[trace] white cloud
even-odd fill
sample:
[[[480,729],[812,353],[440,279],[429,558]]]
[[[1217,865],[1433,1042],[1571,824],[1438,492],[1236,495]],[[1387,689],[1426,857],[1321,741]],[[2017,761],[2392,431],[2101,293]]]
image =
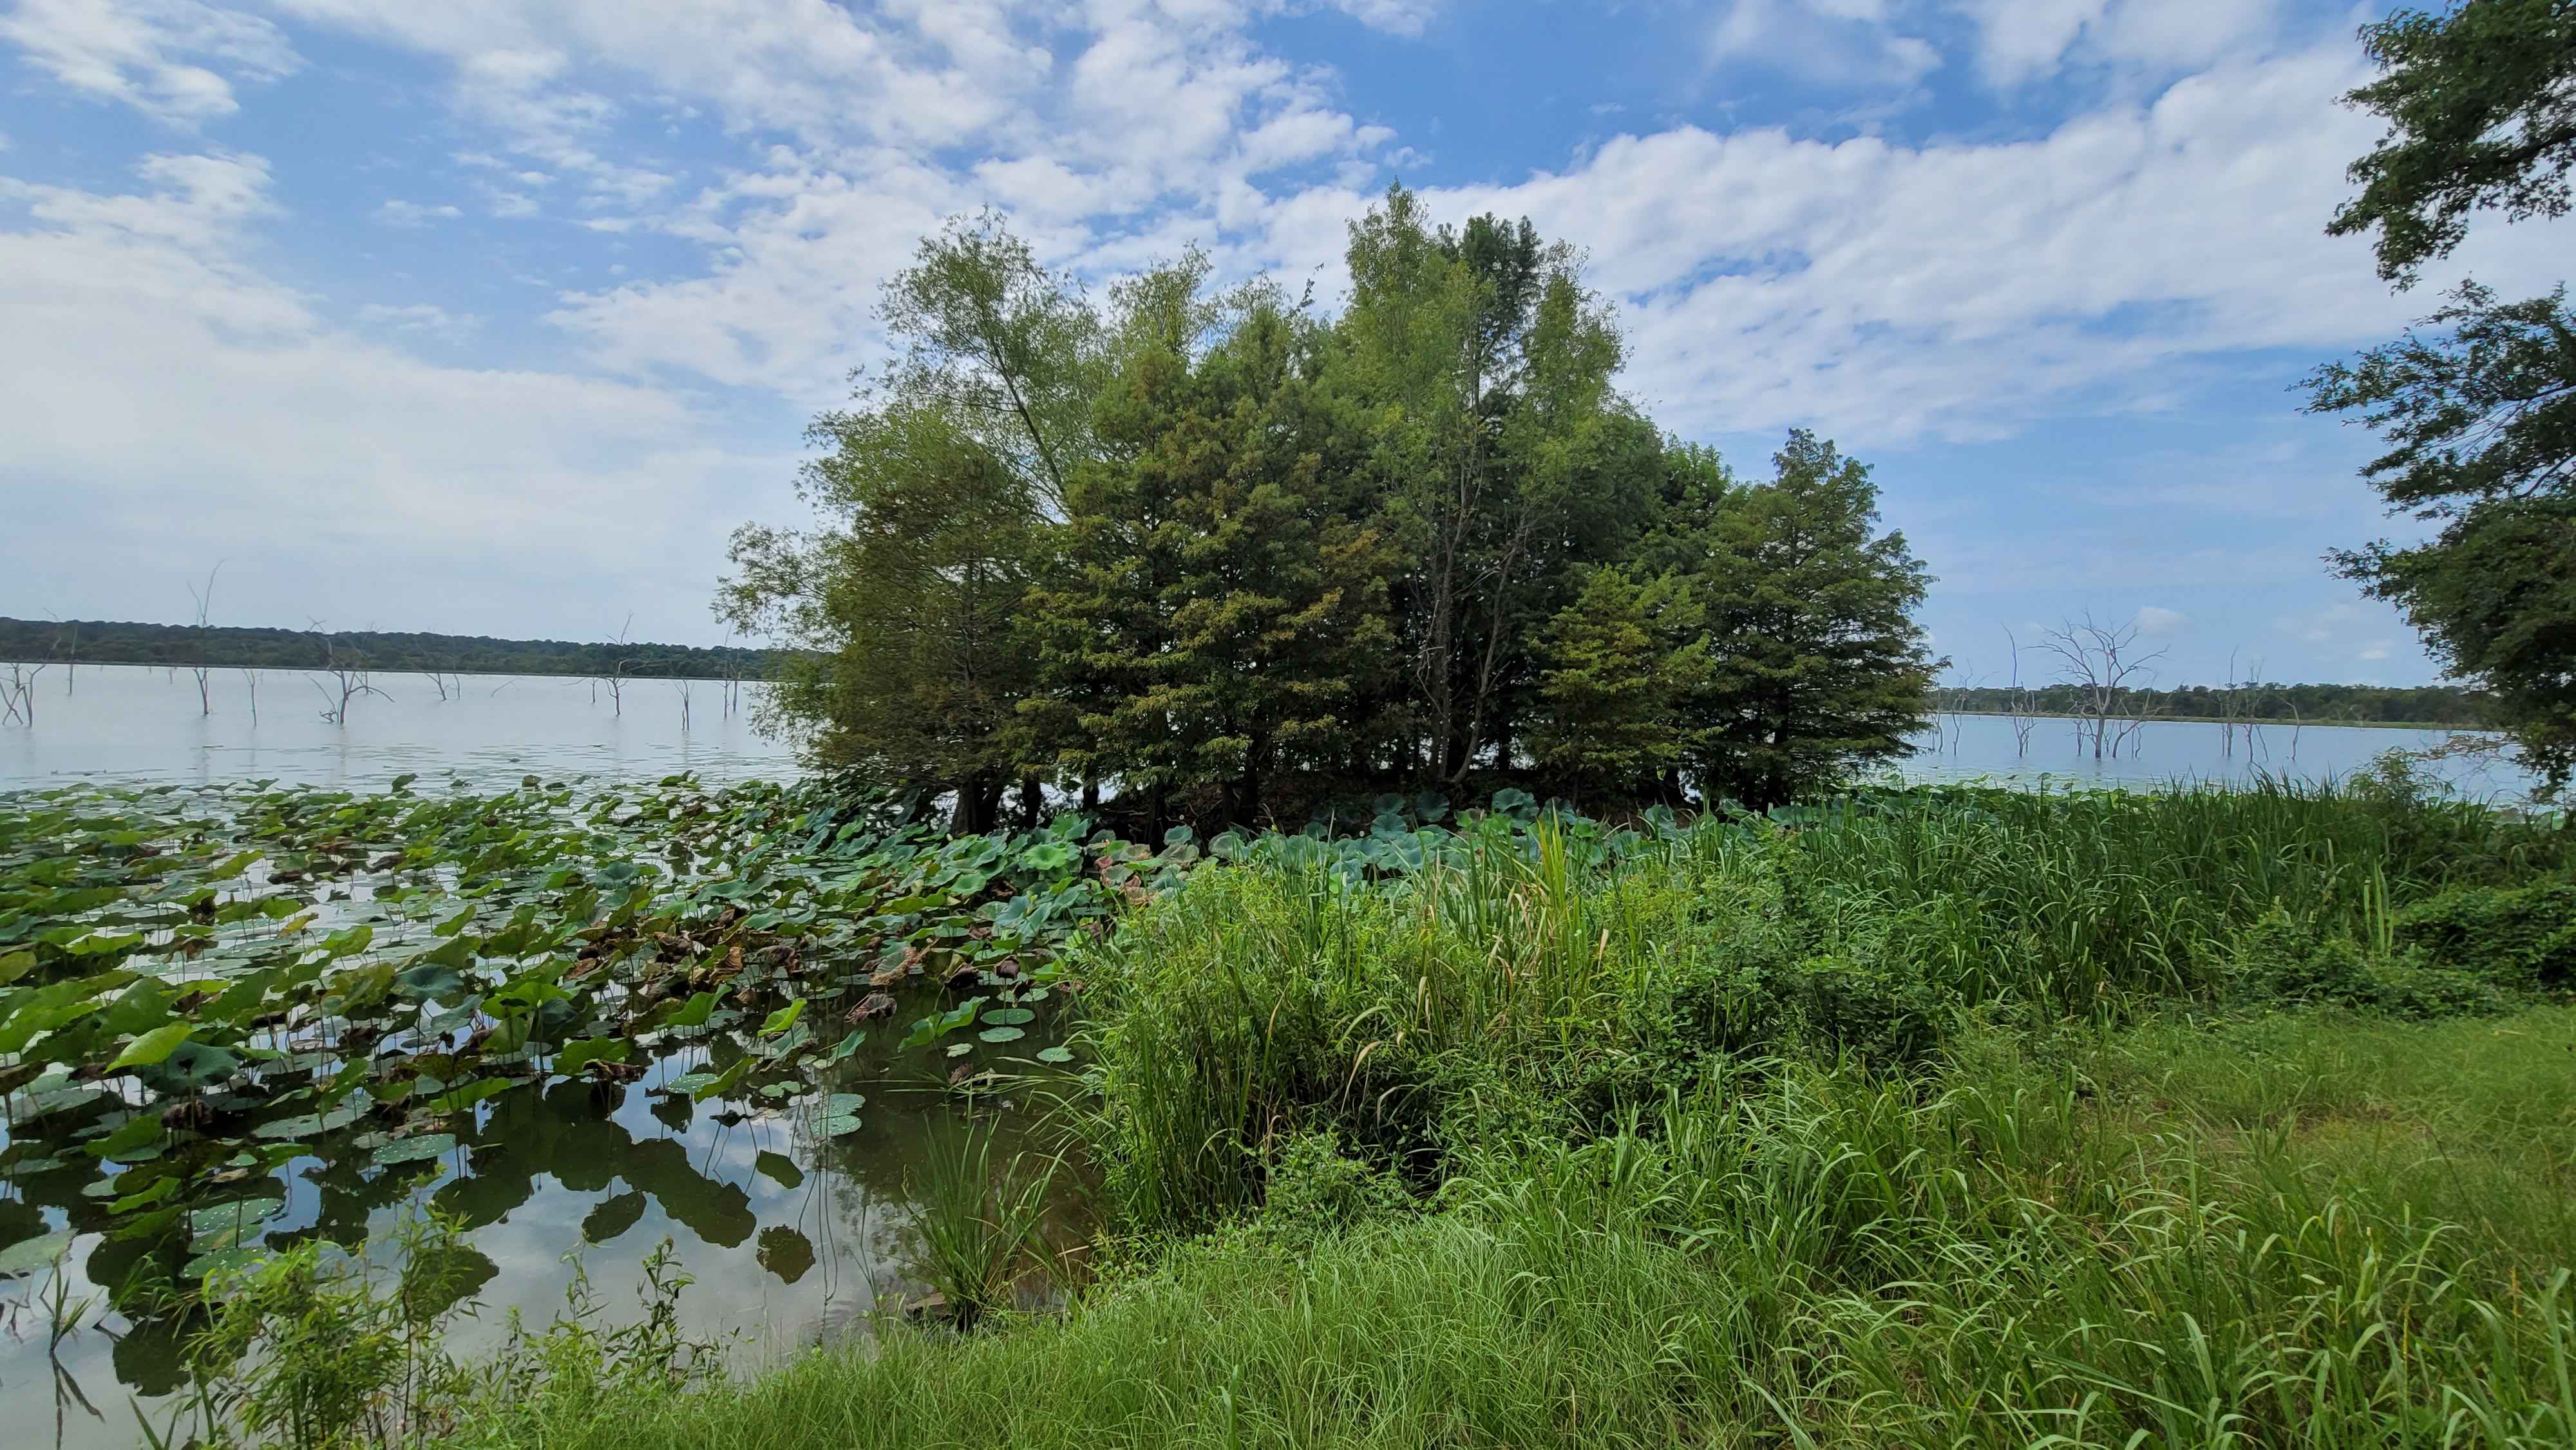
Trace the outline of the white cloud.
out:
[[[379,222],[392,226],[410,228],[423,226],[434,220],[454,219],[462,215],[460,208],[450,204],[425,204],[403,199],[390,199],[380,205],[374,215]]]
[[[2383,661],[2389,658],[2390,650],[2387,645],[2373,645],[2358,652],[2356,656],[2358,660],[2369,662]]]
[[[1940,52],[1926,39],[1900,31],[1888,0],[1731,0],[1719,13],[1707,40],[1711,58],[1722,64],[1755,64],[1788,72],[1813,82],[1838,87],[1905,85],[1919,80],[1941,66]]]
[[[357,318],[361,324],[397,332],[427,336],[450,344],[465,341],[481,326],[483,319],[475,314],[455,314],[433,304],[371,304],[359,307]]]
[[[2157,638],[2172,635],[2187,621],[2187,616],[2178,611],[2163,607],[2150,605],[2142,608],[2136,614],[2134,622],[2140,635],[2146,638]]]
[[[2228,57],[2257,53],[2279,27],[2280,0],[1948,0],[1950,8],[1965,15],[1977,29],[1979,71],[1991,84],[2012,87],[2054,71],[2067,61],[2171,71],[2207,66]]]
[[[100,549],[113,548],[116,578],[174,576],[227,557],[226,585],[245,618],[291,622],[312,615],[507,632],[514,620],[566,617],[552,590],[653,606],[686,595],[653,623],[661,633],[704,636],[703,601],[720,567],[722,528],[767,486],[784,496],[788,461],[737,457],[711,445],[711,419],[678,394],[528,370],[436,366],[327,324],[300,293],[258,272],[247,221],[268,211],[265,164],[253,156],[153,157],[131,195],[6,183],[31,220],[0,238],[0,435],[10,438],[0,480],[27,567],[10,587],[23,603],[57,597],[106,604],[121,596],[97,578]],[[362,310],[363,325],[436,327],[464,321],[433,307]]]
[[[63,85],[96,98],[121,102],[164,121],[187,124],[237,111],[233,82],[271,82],[296,70],[301,62],[278,27],[260,16],[190,0],[17,0],[0,18],[0,39],[23,48],[26,61]]]
[[[1419,36],[1439,9],[1438,0],[1327,0],[1331,7],[1374,29],[1401,36]]]

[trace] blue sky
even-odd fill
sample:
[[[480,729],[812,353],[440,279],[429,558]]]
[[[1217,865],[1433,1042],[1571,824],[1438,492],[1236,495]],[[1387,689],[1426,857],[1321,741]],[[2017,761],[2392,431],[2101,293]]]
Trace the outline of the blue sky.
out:
[[[2220,679],[2232,652],[2273,678],[2422,682],[2433,674],[2401,620],[2326,574],[2324,552],[2396,530],[2354,475],[2370,438],[2298,411],[2292,383],[2315,363],[2393,334],[2448,277],[2392,298],[2359,243],[2321,234],[2376,126],[2334,100],[2366,74],[2354,31],[2381,8],[2271,0],[1774,0],[1511,4],[1450,0],[921,0],[863,8],[813,0],[0,0],[0,493],[12,535],[0,614],[182,620],[189,578],[222,561],[216,621],[589,638],[719,639],[706,605],[735,523],[802,521],[792,485],[803,421],[879,355],[877,288],[943,216],[996,204],[1055,262],[1099,281],[1196,241],[1233,276],[1266,269],[1337,295],[1343,223],[1394,179],[1425,190],[1443,217],[1500,210],[1584,247],[1633,344],[1625,385],[1663,425],[1757,470],[1789,427],[1815,427],[1875,466],[1888,514],[1939,576],[1925,619],[1960,678],[2003,679],[2006,640],[2073,616],[2140,621],[2174,681]],[[2486,228],[2455,266],[2512,293],[2549,285],[2569,234],[2553,224]]]

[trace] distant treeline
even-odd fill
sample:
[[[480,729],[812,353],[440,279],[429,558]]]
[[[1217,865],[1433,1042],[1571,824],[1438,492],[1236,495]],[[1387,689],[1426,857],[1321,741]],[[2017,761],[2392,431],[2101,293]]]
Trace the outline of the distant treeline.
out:
[[[336,664],[388,671],[583,676],[613,675],[709,679],[769,677],[772,650],[693,647],[651,643],[582,643],[426,633],[177,626],[129,622],[0,620],[0,660],[233,668],[320,669]]]
[[[2193,686],[2168,690],[2118,691],[2111,715],[2274,722],[2392,724],[2481,727],[2493,724],[2485,692],[2453,686],[2388,687],[2360,685],[2264,683],[2225,687]],[[2093,713],[2092,693],[2077,686],[2058,684],[2019,690],[1993,687],[1941,690],[1936,697],[1940,709],[1975,713],[2077,715]]]

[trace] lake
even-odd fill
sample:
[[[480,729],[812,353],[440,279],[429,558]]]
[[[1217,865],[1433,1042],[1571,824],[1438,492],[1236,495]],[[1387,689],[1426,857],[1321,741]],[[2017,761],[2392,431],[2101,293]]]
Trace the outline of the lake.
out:
[[[644,1079],[618,1090],[576,1080],[501,1095],[467,1116],[457,1146],[430,1173],[390,1174],[324,1140],[277,1171],[279,1200],[257,1227],[266,1239],[382,1237],[424,1202],[461,1220],[492,1274],[479,1290],[486,1311],[459,1348],[492,1342],[511,1308],[543,1323],[582,1269],[612,1313],[632,1304],[644,1256],[666,1237],[694,1282],[680,1302],[691,1333],[733,1336],[746,1363],[854,1330],[881,1304],[922,1291],[910,1183],[933,1158],[956,1153],[963,1122],[940,1065],[875,1045],[845,1066],[871,1097],[862,1130],[823,1134],[796,1113],[732,1112],[659,1089],[707,1063],[703,1046],[656,1049]],[[714,682],[626,681],[619,697],[585,679],[379,675],[342,724],[323,720],[321,680],[294,672],[212,672],[208,712],[188,670],[54,666],[38,680],[34,721],[0,726],[0,791],[102,781],[195,786],[271,779],[375,793],[403,773],[493,792],[532,776],[614,783],[689,773],[713,783],[797,775],[790,751],[752,729],[748,709]],[[1913,779],[1990,779],[2036,786],[2249,780],[2262,773],[2312,780],[2351,773],[2388,749],[2433,747],[2448,733],[2316,726],[2243,732],[2184,722],[2145,725],[2116,757],[2095,758],[2068,721],[1959,716],[1943,718],[1901,772]],[[0,1288],[0,1411],[22,1429],[10,1442],[104,1448],[135,1443],[130,1397],[149,1405],[180,1388],[178,1341],[169,1327],[94,1312],[57,1344],[34,1297],[42,1276],[19,1276]],[[140,1249],[109,1234],[100,1174],[76,1152],[36,1152],[32,1135],[0,1168],[0,1247],[41,1234],[71,1233],[61,1287],[74,1301],[102,1294],[138,1260]],[[2517,800],[2530,782],[2507,764],[2455,758],[2434,767],[2456,789],[2483,798]],[[985,1103],[1009,1153],[1031,1117],[1007,1098]],[[361,875],[338,908],[358,920],[372,889]]]
[[[711,782],[798,775],[790,748],[753,730],[749,697],[728,711],[718,681],[627,680],[617,701],[600,682],[568,677],[451,676],[443,689],[422,675],[378,673],[372,682],[384,695],[355,699],[345,725],[324,721],[328,677],[298,672],[210,671],[210,711],[202,710],[193,673],[148,666],[52,666],[37,680],[35,723],[0,726],[0,789],[79,779],[198,783],[262,778],[372,790],[400,773],[453,774],[482,787],[513,784],[523,775],[617,778],[692,772]],[[2032,720],[2025,741],[2005,716],[1952,715],[1917,739],[1918,754],[1898,768],[1909,779],[2152,787],[2176,781],[2245,782],[2261,774],[2309,780],[2348,775],[2389,749],[2426,749],[2452,738],[2452,732],[2331,726],[2237,728],[2190,722],[2149,722],[2115,755],[2097,759],[2067,719]],[[2529,776],[2505,762],[2457,759],[2434,763],[2435,775],[2478,799],[2519,800],[2532,785]]]
[[[0,789],[86,778],[195,784],[265,778],[356,789],[378,789],[396,773],[456,774],[478,785],[509,785],[528,773],[552,776],[655,777],[691,770],[711,782],[798,774],[790,749],[753,731],[750,710],[760,686],[746,683],[736,707],[727,710],[722,682],[631,679],[614,696],[604,683],[569,677],[447,675],[442,686],[423,675],[376,672],[373,694],[351,700],[345,725],[321,718],[337,696],[328,676],[295,671],[210,670],[205,711],[192,672],[147,666],[50,666],[36,679],[34,723],[0,726]]]

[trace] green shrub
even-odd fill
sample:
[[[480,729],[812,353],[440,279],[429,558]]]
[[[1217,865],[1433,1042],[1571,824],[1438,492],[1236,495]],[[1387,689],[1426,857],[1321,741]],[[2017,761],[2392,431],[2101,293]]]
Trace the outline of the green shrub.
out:
[[[2399,940],[2422,947],[2433,960],[2510,990],[2576,988],[2576,885],[2561,879],[2516,887],[2477,887],[2452,890],[2402,909],[2395,926]]]
[[[1328,1132],[1304,1132],[1274,1141],[1266,1169],[1264,1200],[1257,1223],[1264,1232],[1286,1243],[1300,1244],[1365,1223],[1412,1211],[1416,1201],[1397,1177],[1381,1165],[1370,1164],[1346,1152],[1340,1139]]]
[[[2236,963],[2236,1000],[2254,1008],[2344,1006],[2418,1019],[2499,1011],[2506,1005],[2505,996],[2490,982],[2473,973],[2428,960],[2414,949],[2379,955],[2344,937],[2321,937],[2313,928],[2294,921],[2285,909],[2277,908],[2246,930]]]

